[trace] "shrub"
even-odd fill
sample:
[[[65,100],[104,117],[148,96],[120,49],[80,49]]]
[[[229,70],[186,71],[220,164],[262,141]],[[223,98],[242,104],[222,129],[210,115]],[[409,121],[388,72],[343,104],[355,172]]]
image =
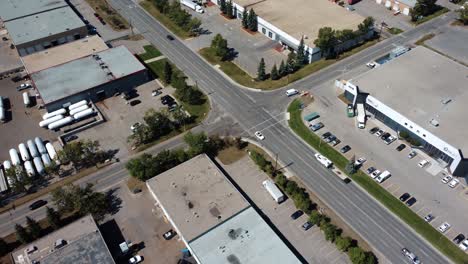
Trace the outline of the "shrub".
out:
[[[345,252],[351,247],[352,243],[352,239],[349,237],[343,237],[339,236],[337,237],[336,238],[335,243],[337,247],[340,251]]]
[[[400,131],[399,134],[400,137],[406,139],[409,137],[409,133],[406,131]]]

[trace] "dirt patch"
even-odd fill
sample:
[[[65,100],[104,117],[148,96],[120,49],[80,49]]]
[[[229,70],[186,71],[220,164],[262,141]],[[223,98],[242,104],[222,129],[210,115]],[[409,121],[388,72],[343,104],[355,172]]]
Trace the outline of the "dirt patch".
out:
[[[225,165],[229,165],[239,160],[247,154],[246,148],[242,149],[239,149],[235,147],[228,147],[228,148],[221,150],[218,154],[217,158]]]
[[[140,188],[138,189],[144,190],[146,186],[145,182],[139,180],[133,177],[129,177],[129,179],[127,181],[127,186],[131,192],[134,190]]]

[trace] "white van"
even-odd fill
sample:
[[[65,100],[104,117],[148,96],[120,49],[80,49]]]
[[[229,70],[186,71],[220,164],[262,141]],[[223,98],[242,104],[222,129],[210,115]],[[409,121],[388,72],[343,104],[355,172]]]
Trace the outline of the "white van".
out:
[[[381,173],[375,180],[379,183],[381,183],[387,179],[391,176],[391,173],[389,171],[385,171]]]
[[[425,160],[421,160],[418,164],[418,166],[422,168],[426,167],[429,163],[429,161]]]
[[[286,91],[286,95],[289,97],[295,95],[299,93],[298,90],[294,89],[289,89]]]

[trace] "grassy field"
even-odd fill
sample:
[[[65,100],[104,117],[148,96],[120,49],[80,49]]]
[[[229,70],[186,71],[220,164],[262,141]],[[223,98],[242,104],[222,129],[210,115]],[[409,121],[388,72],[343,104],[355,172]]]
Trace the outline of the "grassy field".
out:
[[[138,54],[138,56],[142,61],[144,61],[161,56],[162,54],[161,52],[152,45],[147,45],[143,47],[146,53]]]
[[[148,0],[143,0],[145,1],[140,2],[140,5],[149,13],[167,28],[172,32],[181,38],[185,39],[190,37],[190,33],[186,31],[177,25],[169,18],[163,14],[159,12],[152,2]]]
[[[468,255],[463,252],[446,237],[431,226],[415,213],[363,172],[360,170],[349,177],[357,183],[376,199],[379,201],[433,245],[436,248],[456,263],[468,263]],[[343,172],[348,160],[332,147],[325,143],[318,145],[321,139],[315,134],[310,131],[304,124],[301,117],[300,100],[294,100],[288,109],[290,116],[289,125],[301,138],[314,148],[330,159]]]
[[[220,69],[236,82],[244,86],[266,90],[271,90],[283,87],[290,83],[308,76],[313,73],[318,71],[336,62],[352,55],[377,43],[378,39],[364,43],[364,44],[342,54],[336,59],[330,59],[328,60],[322,59],[307,65],[296,72],[292,74],[285,76],[278,80],[273,80],[269,79],[264,81],[257,81],[231,61],[222,61],[216,56],[211,48],[205,48],[200,50],[199,53],[209,62],[214,65],[220,65]]]
[[[94,10],[97,13],[103,18],[105,22],[111,26],[114,30],[119,31],[125,30],[129,28],[129,23],[117,12],[110,6],[106,0],[86,0],[86,1]]]
[[[434,13],[428,16],[424,17],[423,18],[416,21],[411,21],[414,25],[418,25],[426,22],[447,12],[449,11],[448,9],[444,7],[439,7],[442,9],[440,9]]]
[[[388,30],[391,34],[396,35],[401,33],[404,32],[403,30],[395,27],[391,27],[393,28],[389,28]]]
[[[218,153],[217,157],[224,165],[228,165],[233,163],[239,160],[246,155],[247,155],[247,149],[239,149],[233,146],[223,149]]]

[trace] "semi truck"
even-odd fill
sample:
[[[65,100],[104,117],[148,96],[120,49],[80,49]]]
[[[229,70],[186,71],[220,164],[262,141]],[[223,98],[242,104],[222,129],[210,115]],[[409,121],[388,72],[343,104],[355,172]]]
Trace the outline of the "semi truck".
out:
[[[364,107],[364,105],[360,103],[361,104],[357,104],[357,109],[358,113],[357,118],[358,124],[358,128],[363,129],[365,128],[365,119],[366,115]]]
[[[280,203],[285,200],[285,196],[281,191],[275,184],[272,180],[264,180],[262,184],[264,187],[277,203]]]
[[[317,153],[315,155],[316,158],[324,167],[329,168],[333,165],[333,164],[329,159],[324,156]]]
[[[181,0],[180,3],[197,12],[198,13],[204,13],[204,11],[202,7],[196,3],[195,3],[191,1],[185,0]]]

